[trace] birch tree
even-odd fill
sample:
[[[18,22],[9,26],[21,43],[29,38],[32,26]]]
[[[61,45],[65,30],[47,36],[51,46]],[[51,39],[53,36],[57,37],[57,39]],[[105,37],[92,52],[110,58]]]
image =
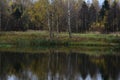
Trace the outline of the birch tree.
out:
[[[51,2],[50,4],[49,0],[47,0],[46,11],[47,9],[47,20],[48,24],[47,22],[49,30],[49,36],[51,41],[53,39],[53,35],[51,23],[50,19],[51,15],[51,7],[50,9],[51,5]]]
[[[72,37],[71,32],[71,17],[70,19],[71,14],[70,1],[71,0],[68,0],[68,26],[69,38],[71,38]]]
[[[30,20],[33,26],[32,29],[39,30],[41,30],[46,29],[46,25],[47,27],[46,23],[47,25],[46,20],[47,12],[46,8],[47,10],[47,1],[45,0],[39,0],[37,3],[36,1],[30,9],[29,7],[28,15],[29,13]],[[32,7],[32,11],[31,9]],[[48,8],[49,8],[49,7],[48,6]]]
[[[99,4],[99,0],[92,0],[92,3],[95,7],[98,12],[100,9]]]
[[[53,30],[56,30],[57,34],[57,38],[60,31],[60,19],[63,14],[63,12],[64,12],[62,8],[63,6],[62,5],[62,1],[60,0],[54,0],[54,4],[53,2],[54,6],[54,9],[53,7],[54,11],[54,23],[55,27],[54,25],[55,29]]]

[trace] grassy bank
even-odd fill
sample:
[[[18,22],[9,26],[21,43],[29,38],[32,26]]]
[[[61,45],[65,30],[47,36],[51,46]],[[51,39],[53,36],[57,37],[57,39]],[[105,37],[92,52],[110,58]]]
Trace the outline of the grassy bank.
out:
[[[25,47],[30,46],[28,47],[32,46],[31,47],[35,46],[39,47],[37,46],[48,46],[46,47],[51,46],[49,47],[54,46],[115,46],[119,44],[120,39],[120,35],[108,34],[95,34],[91,33],[85,34],[72,34],[72,38],[70,40],[67,33],[60,33],[57,38],[55,33],[55,37],[52,42],[51,40],[50,42],[49,37],[49,33],[45,31],[28,31],[26,32],[0,32],[0,47],[14,47],[12,46],[21,47]]]

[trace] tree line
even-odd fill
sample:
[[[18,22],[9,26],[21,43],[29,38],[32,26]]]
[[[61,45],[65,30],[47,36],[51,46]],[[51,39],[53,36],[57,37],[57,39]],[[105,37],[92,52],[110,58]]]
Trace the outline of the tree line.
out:
[[[84,1],[84,0],[42,0],[35,1],[33,0],[1,0],[0,3],[0,30],[3,31],[25,31],[30,29],[35,30],[49,30],[51,34],[50,36],[52,37],[54,33],[55,32],[59,33],[60,32],[69,32],[69,34],[70,36],[72,32],[78,33],[92,31],[97,31],[103,33],[115,32],[120,31],[120,2],[116,0],[112,1],[104,0],[104,1],[101,7],[98,0],[92,0],[92,3]]]

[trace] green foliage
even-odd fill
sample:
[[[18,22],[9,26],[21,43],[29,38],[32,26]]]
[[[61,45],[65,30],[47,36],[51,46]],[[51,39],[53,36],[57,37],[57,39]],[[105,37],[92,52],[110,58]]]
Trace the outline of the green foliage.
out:
[[[40,0],[33,5],[33,6],[28,9],[28,14],[30,18],[31,23],[35,26],[32,26],[35,28],[32,28],[37,30],[38,29],[42,29],[46,26],[47,22],[46,24],[47,18],[47,12],[46,8],[47,10],[47,5],[48,5],[46,1],[47,0]],[[31,10],[31,8],[32,8],[32,9]]]

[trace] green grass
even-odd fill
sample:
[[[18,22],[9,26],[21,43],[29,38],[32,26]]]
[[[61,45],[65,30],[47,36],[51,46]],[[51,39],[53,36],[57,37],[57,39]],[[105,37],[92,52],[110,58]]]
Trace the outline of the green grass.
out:
[[[19,32],[12,31],[10,32],[0,32],[0,47],[10,47],[14,46],[19,47],[30,46],[28,47],[32,46],[31,47],[35,46],[39,47],[37,46],[113,46],[118,45],[118,44],[120,40],[120,35],[116,35],[118,36],[111,34],[93,34],[91,33],[83,34],[77,33],[79,34],[74,33],[72,34],[72,38],[70,39],[69,40],[68,33],[60,33],[57,38],[55,33],[55,37],[52,42],[51,40],[50,42],[49,36],[49,32],[45,31],[35,31]]]
[[[120,36],[117,36],[113,34],[94,34],[90,33],[86,34],[78,34],[74,33],[73,32],[71,40],[70,38],[69,40],[68,33],[60,33],[57,38],[55,33],[55,37],[52,42],[51,40],[50,42],[49,36],[49,32],[45,31],[29,31],[25,32],[0,32],[0,51],[2,52],[6,51],[11,52],[16,52],[33,53],[38,53],[42,52],[44,53],[48,53],[52,50],[59,52],[64,52],[69,53],[70,51],[75,52],[85,53],[92,54],[104,54],[116,53],[120,51]]]

